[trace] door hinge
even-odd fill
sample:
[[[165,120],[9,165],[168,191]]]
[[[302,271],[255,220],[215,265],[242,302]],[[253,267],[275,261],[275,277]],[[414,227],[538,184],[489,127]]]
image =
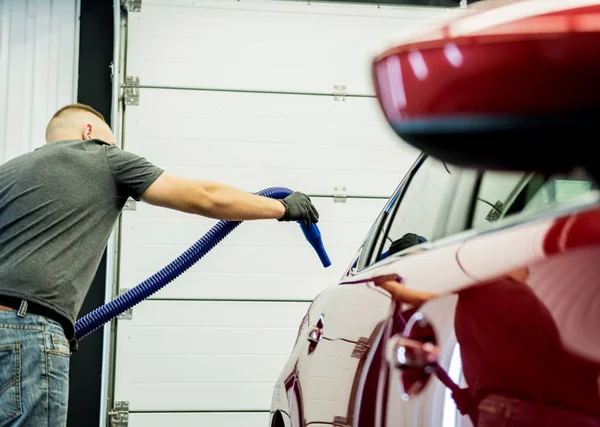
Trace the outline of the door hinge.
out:
[[[333,422],[333,426],[336,427],[350,427],[351,424],[349,419],[347,417],[339,416],[334,416]]]
[[[122,313],[117,316],[117,319],[122,320],[131,320],[132,318],[132,308],[131,308],[126,311]],[[119,296],[123,294],[129,290],[129,288],[123,288],[119,289]]]
[[[141,8],[142,0],[121,0],[121,7],[129,12],[141,12]]]
[[[108,413],[111,427],[127,427],[129,419],[129,401],[116,401],[113,410]]]
[[[137,203],[135,199],[129,198],[126,202],[123,208],[123,210],[134,211],[137,209]]]
[[[368,338],[364,337],[360,337],[354,348],[352,353],[351,356],[352,357],[360,359],[366,354],[370,347]]]
[[[346,99],[347,92],[346,91],[346,86],[344,85],[334,85],[333,95],[335,101],[345,101]]]
[[[346,189],[345,185],[344,187],[334,187],[333,198],[334,202],[339,203],[345,203],[347,199]]]
[[[124,101],[125,105],[139,105],[139,96],[140,82],[138,76],[127,76],[125,80],[125,84],[123,85],[124,93]]]

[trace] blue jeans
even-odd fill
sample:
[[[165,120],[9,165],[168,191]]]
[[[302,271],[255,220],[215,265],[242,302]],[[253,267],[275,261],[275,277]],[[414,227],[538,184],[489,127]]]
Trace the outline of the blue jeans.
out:
[[[26,313],[26,307],[22,305],[20,311],[0,309],[0,427],[66,427],[69,380],[69,366],[70,350],[69,343],[60,324],[44,317]]]

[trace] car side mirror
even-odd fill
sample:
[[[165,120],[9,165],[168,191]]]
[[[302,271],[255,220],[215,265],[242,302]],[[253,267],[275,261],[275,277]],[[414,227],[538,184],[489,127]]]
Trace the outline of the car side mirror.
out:
[[[524,16],[520,4],[503,5],[498,11],[486,10],[484,20],[468,14],[436,23],[419,34],[407,35],[375,57],[372,64],[372,75],[378,101],[389,124],[399,137],[416,148],[444,162],[463,167],[549,173],[566,173],[577,167],[585,167],[598,179],[600,171],[595,163],[595,144],[589,135],[596,135],[600,110],[600,57],[590,46],[600,43],[600,31],[587,28],[584,23],[600,16],[599,9],[574,6],[565,5]],[[569,149],[548,149],[567,144]]]

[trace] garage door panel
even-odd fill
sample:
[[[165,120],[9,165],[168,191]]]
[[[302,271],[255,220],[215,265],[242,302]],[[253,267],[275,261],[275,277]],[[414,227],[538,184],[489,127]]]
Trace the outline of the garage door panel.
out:
[[[260,248],[279,247],[283,248],[292,247],[303,247],[308,244],[304,238],[300,227],[294,223],[288,224],[281,224],[253,223],[246,221],[227,237],[218,247],[223,248],[245,246]],[[204,224],[195,224],[185,230],[184,226],[189,224],[183,224],[176,220],[170,221],[150,219],[137,221],[134,228],[127,235],[141,247],[146,246],[150,247],[163,245],[168,241],[170,245],[188,247],[193,241],[203,235],[216,221]],[[364,229],[368,224],[360,224],[358,231],[355,224],[319,222],[320,231],[336,238],[329,239],[328,249],[341,249],[356,248],[357,243],[364,237]],[[161,226],[151,234],[145,232],[145,228],[157,227],[157,225]]]
[[[127,326],[135,330],[149,328],[179,328],[182,334],[187,333],[182,329],[189,328],[242,328],[246,329],[261,328],[285,328],[292,324],[297,328],[308,304],[303,302],[242,302],[220,301],[207,302],[187,301],[154,301],[150,300],[134,308],[136,315],[132,322],[124,322],[121,326]],[[298,318],[298,313],[302,314]]]
[[[298,326],[308,307],[309,303],[227,302],[195,302],[147,301],[133,309],[132,319],[119,321],[117,340],[118,352],[115,392],[116,400],[129,401],[131,411],[268,410],[273,386],[281,369],[287,360],[296,338]]]
[[[328,254],[337,267],[324,271],[319,259],[311,246],[307,242],[304,247],[268,247],[238,246],[220,247],[215,249],[192,267],[191,273],[219,274],[224,272],[236,274],[281,274],[285,273],[306,274],[319,274],[323,272],[335,271],[340,274],[349,262],[356,249],[328,249]],[[135,277],[146,277],[161,268],[181,254],[188,247],[183,245],[162,245],[138,248],[137,255],[143,254],[145,265],[140,267]],[[128,260],[124,253],[123,260]],[[248,282],[249,287],[254,283]]]
[[[252,274],[266,273],[271,274],[293,273],[297,274],[318,272],[322,269],[318,259],[312,248],[288,248],[284,252],[283,248],[271,247],[265,248],[243,247],[230,247],[226,252],[216,250],[208,255],[194,267],[197,273],[209,273],[213,274],[225,271],[237,274],[247,273]],[[145,259],[150,265],[163,265],[167,262],[160,262],[165,259],[171,260],[181,253],[181,248],[174,246],[169,247],[164,245],[160,247],[161,254],[156,251],[148,253]],[[340,251],[331,252],[339,263],[343,258],[349,262],[354,251],[350,250]]]
[[[258,274],[245,273],[213,274],[189,272],[170,285],[153,295],[150,299],[201,299],[218,300],[224,297],[241,300],[296,300],[307,301],[312,299],[327,286],[335,283],[339,280],[340,274],[295,274],[291,273],[277,274],[269,274],[262,272]],[[136,282],[141,282],[144,275],[140,274],[140,279]]]
[[[334,85],[345,85],[350,94],[374,94],[369,70],[375,46],[379,46],[382,39],[398,31],[405,31],[426,19],[440,14],[440,8],[398,8],[362,5],[337,5],[301,2],[204,0],[200,2],[182,1],[177,4],[164,0],[145,0],[141,13],[129,14],[127,62],[128,74],[139,76],[143,85],[157,86],[281,91],[286,92],[331,93]]]
[[[280,142],[319,145],[333,141],[348,146],[389,146],[389,141],[374,137],[371,129],[364,131],[364,125],[383,121],[377,102],[374,98],[358,98],[350,97],[338,102],[332,96],[286,95],[282,94],[152,89],[142,88],[140,92],[141,105],[130,107],[127,112],[135,124],[140,119],[147,118],[144,123],[148,136],[162,139],[169,137],[193,142],[203,140],[215,141],[270,142]],[[224,132],[223,124],[229,127]],[[151,105],[144,104],[147,100]]]
[[[196,168],[212,167],[266,169],[272,173],[284,175],[289,168],[297,168],[309,174],[314,170],[329,170],[339,172],[340,175],[351,174],[355,171],[371,171],[379,168],[397,173],[397,158],[387,156],[398,151],[395,147],[374,147],[366,143],[362,146],[355,146],[348,150],[341,151],[338,143],[324,143],[312,145],[306,143],[217,141],[217,142],[181,140],[170,138],[168,151],[164,149],[164,139],[144,137],[143,153],[150,158],[159,160],[165,167],[188,166],[191,161]],[[253,160],[250,167],[249,159]]]
[[[129,427],[162,427],[166,426],[187,427],[238,427],[242,426],[247,427],[266,427],[269,423],[269,412],[263,412],[257,413],[251,412],[244,412],[240,413],[171,413],[129,414]]]
[[[256,341],[254,334],[256,327],[248,328],[228,327],[224,326],[211,328],[192,328],[191,333],[195,336],[194,340],[175,341],[172,327],[156,326],[145,329],[141,328],[135,332],[135,341],[136,351],[140,354],[154,354],[157,350],[157,341],[160,345],[160,356],[166,358],[175,355],[194,355],[227,356],[238,355],[241,348],[244,354],[251,356],[260,356],[266,353],[282,355],[289,354],[291,348],[281,343],[289,343],[289,329],[276,327],[261,327],[261,330],[268,332],[269,340]],[[218,348],[206,344],[220,340]]]
[[[417,151],[402,143],[383,118],[375,101],[369,98],[348,98],[344,101],[335,101],[330,96],[289,96],[269,94],[143,89],[140,92],[140,105],[127,108],[124,148],[144,156],[163,168],[192,178],[218,180],[252,191],[275,185],[289,186],[312,194],[333,194],[335,187],[345,186],[348,195],[361,196],[387,197],[417,157]]]
[[[138,203],[135,211],[123,211],[123,237],[134,246],[170,244],[175,245],[189,245],[217,223],[217,220],[157,207],[142,203]],[[387,201],[386,199],[348,199],[344,202],[338,203],[331,198],[320,198],[314,197],[313,201],[320,214],[319,227],[328,248],[345,248],[356,249],[367,231]],[[300,226],[293,222],[289,223],[269,220],[245,221],[221,243],[219,247],[241,246],[268,247],[272,246],[293,247],[305,247],[307,243],[301,231]]]
[[[240,384],[247,385],[268,383],[272,384],[277,378],[278,371],[273,366],[283,367],[288,357],[291,346],[289,346],[282,355],[245,355],[241,354],[229,355],[218,354],[214,355],[183,354],[175,355],[152,355],[138,356],[139,363],[129,367],[129,375],[137,386],[172,383],[183,384],[195,384],[200,381],[206,384],[217,383],[221,385],[226,384]],[[153,366],[161,366],[149,377],[146,372]],[[256,331],[266,339],[271,339],[262,334],[268,334],[268,330]],[[226,333],[221,339],[229,339]],[[176,358],[176,364],[173,363]]]
[[[323,288],[336,282],[345,270],[386,201],[381,199],[347,199],[345,203],[337,203],[329,198],[313,198],[321,217],[319,225],[325,245],[333,265],[327,269],[323,268],[315,252],[306,240],[298,225],[271,221],[249,221],[242,224],[200,261],[173,282],[154,295],[153,298],[264,299],[275,299],[310,300]],[[139,203],[134,211],[123,211],[122,223],[120,283],[121,288],[129,288],[138,284],[162,268],[186,250],[211,228],[217,221]]]
[[[273,169],[258,169],[248,166],[229,169],[222,167],[186,167],[177,166],[166,168],[172,173],[195,179],[205,179],[221,182],[241,188],[247,191],[255,192],[269,187],[280,186],[300,191],[310,195],[331,195],[336,187],[345,187],[350,195],[368,195],[372,197],[387,197],[391,194],[403,175],[397,172],[372,170],[339,172],[334,170],[313,170],[309,172],[305,170]],[[399,168],[406,167],[405,173],[416,157],[411,155],[411,157],[398,162]],[[310,175],[310,181],[307,181],[307,175]],[[157,164],[162,165],[159,160]]]
[[[268,410],[275,381],[269,383],[253,384],[234,383],[230,384],[219,383],[211,384],[187,384],[175,383],[133,384],[128,387],[127,395],[135,397],[129,401],[131,411],[201,411],[205,410],[232,411],[242,410],[246,411],[261,410]]]

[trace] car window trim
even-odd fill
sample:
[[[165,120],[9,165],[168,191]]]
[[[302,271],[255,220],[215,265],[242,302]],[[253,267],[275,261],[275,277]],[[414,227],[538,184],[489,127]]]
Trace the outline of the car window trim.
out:
[[[375,234],[377,234],[376,230],[392,208],[396,202],[400,192],[401,192],[406,180],[406,175],[405,175],[385,204],[384,207],[380,212],[366,234],[353,259],[353,265],[350,270],[355,273],[360,271],[366,267],[362,263],[364,260],[363,253],[373,238]],[[412,167],[414,166],[414,162]]]
[[[395,213],[401,203],[405,193],[414,176],[428,156],[423,153],[421,153],[403,179],[398,188],[396,193],[391,197],[396,197],[397,200],[384,208],[377,223],[377,230],[373,233],[365,244],[364,253],[365,257],[362,259],[366,260],[365,264],[357,266],[357,271],[361,271],[376,263],[377,262],[372,262],[373,253],[382,232],[382,228],[387,218]],[[390,211],[387,210],[391,207]]]
[[[395,204],[392,212],[388,214],[389,220],[386,228],[383,232],[380,228],[378,237],[374,240],[374,244],[371,249],[371,253],[368,256],[370,266],[378,262],[381,255],[381,250],[385,242],[386,236],[388,236],[392,224],[407,191],[411,184],[413,179],[429,156],[423,153],[419,158],[419,160],[407,175],[406,183],[402,190],[402,194],[400,194]],[[378,245],[379,246],[376,257],[373,259],[374,251]],[[381,234],[383,237],[381,244],[378,244]],[[379,226],[383,227],[385,221]]]
[[[533,173],[526,173],[521,179],[518,184],[511,192],[507,198],[504,202],[505,207],[502,211],[498,221],[503,219],[510,210],[510,209],[517,199],[528,186],[535,174]],[[547,177],[546,179],[543,183],[547,182]]]
[[[508,196],[503,202],[505,207],[502,211],[500,217],[495,222],[499,222],[504,220],[508,214],[513,215],[520,215],[522,212],[511,213],[511,208],[515,201],[522,195],[523,191],[526,191],[528,187],[537,174],[533,172],[523,174],[523,176]],[[469,220],[467,223],[470,228],[474,228],[473,221],[476,207],[475,205],[478,199],[479,191],[479,187],[474,195],[472,208]],[[544,180],[535,191],[539,191],[551,178],[551,176],[544,176]],[[488,170],[479,172],[479,181],[481,182],[486,173],[493,172]]]
[[[447,210],[451,204],[453,195],[460,177],[460,169],[457,169],[457,174],[453,176],[444,162],[441,162],[451,176],[450,185],[450,191],[446,191],[441,197],[442,201],[441,200],[440,210],[445,209]],[[394,211],[390,220],[384,233],[384,237],[379,245],[376,258],[373,264],[378,262],[385,246],[385,242],[390,233],[392,224],[393,224],[399,208],[403,200],[399,200],[395,207]],[[443,236],[444,229],[448,220],[448,216],[444,216],[442,222],[437,222],[434,227],[430,240],[432,242]],[[417,169],[411,177],[411,181],[407,183],[404,192],[406,192],[410,186],[412,180],[418,171]],[[419,164],[419,169],[430,156],[424,155],[424,160]],[[437,159],[433,158],[434,161],[440,161]]]
[[[498,220],[484,227],[470,228],[451,234],[433,242],[422,243],[427,246],[427,250],[422,253],[416,253],[412,256],[424,255],[423,254],[461,242],[465,243],[481,236],[494,233],[540,221],[547,220],[554,218],[563,218],[571,215],[589,211],[596,209],[600,209],[600,190],[595,190],[599,193],[596,200],[592,202],[580,203],[576,205],[562,207],[558,209],[554,210],[534,212],[523,216],[516,215],[508,218],[503,221]],[[399,252],[366,267],[360,271],[360,275],[369,275],[371,271],[381,268],[394,263],[401,257],[403,253]]]
[[[471,230],[469,226],[472,220],[470,216],[474,213],[476,198],[472,196],[479,191],[482,174],[475,170],[464,168],[457,168],[457,172],[456,177],[452,179],[453,191],[447,192],[442,208],[447,209],[448,215],[436,227],[434,238],[430,241],[404,250],[390,256],[390,258],[396,258],[396,255],[401,256],[408,251],[417,247],[427,247],[428,250],[446,246],[446,242],[449,244],[455,242],[455,236],[459,236]],[[369,265],[365,268],[378,265],[385,262],[388,259],[383,260],[379,260]],[[456,202],[461,203],[466,200],[465,206],[454,207]],[[460,193],[465,192],[460,198],[455,198],[458,188]]]
[[[478,181],[476,190],[473,194],[469,218],[463,231],[466,232],[473,231],[476,235],[489,233],[502,230],[506,228],[553,217],[560,217],[581,211],[590,210],[600,206],[600,190],[594,190],[598,194],[596,200],[576,203],[566,206],[558,206],[558,207],[525,213],[519,212],[506,217],[506,212],[508,212],[512,203],[527,187],[531,180],[535,177],[536,173],[534,172],[525,173],[518,185],[514,188],[506,199],[506,205],[507,209],[502,212],[502,216],[493,222],[475,227],[473,225],[473,219],[476,208],[477,199],[482,180],[485,173],[492,172],[489,170],[483,170],[478,173]],[[543,184],[538,187],[539,191],[552,177],[546,175]]]
[[[466,220],[463,225],[464,229],[462,231],[474,229],[473,224],[476,207],[478,199],[479,191],[480,191],[483,177],[483,172],[478,172],[475,183],[473,192],[471,198],[469,209]]]
[[[465,229],[472,229],[476,227],[480,227],[483,225],[475,226],[473,223],[478,201],[486,204],[492,207],[492,208],[500,211],[500,217],[495,222],[501,221],[512,204],[527,185],[534,174],[532,173],[526,173],[521,177],[519,181],[504,200],[502,200],[503,206],[502,210],[495,208],[495,202],[479,197],[479,192],[481,188],[481,185],[486,174],[496,172],[495,170],[483,170],[478,172],[478,180],[477,187],[472,197],[471,210],[468,220],[465,226]],[[489,224],[493,223],[488,221]]]

